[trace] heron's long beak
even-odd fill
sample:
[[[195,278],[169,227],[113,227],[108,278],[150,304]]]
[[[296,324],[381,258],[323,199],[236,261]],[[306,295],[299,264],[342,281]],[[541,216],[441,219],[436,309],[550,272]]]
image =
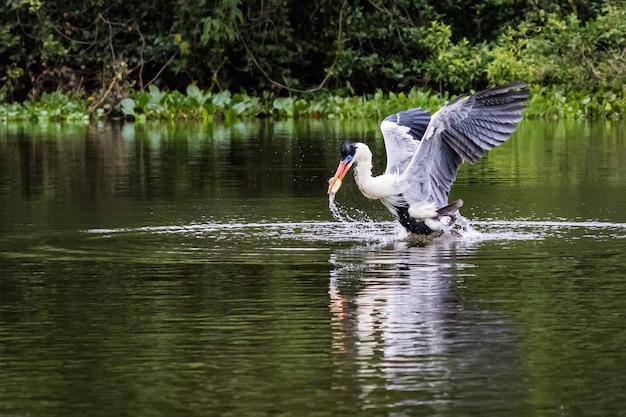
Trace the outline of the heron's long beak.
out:
[[[342,160],[339,165],[335,174],[329,181],[328,194],[334,194],[338,191],[342,184],[342,181],[345,176],[353,163],[345,160]]]

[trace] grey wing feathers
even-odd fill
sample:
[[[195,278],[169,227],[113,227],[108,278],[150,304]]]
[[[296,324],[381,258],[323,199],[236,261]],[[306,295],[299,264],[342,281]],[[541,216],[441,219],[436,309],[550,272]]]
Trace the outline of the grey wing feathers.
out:
[[[407,175],[419,177],[418,172],[409,172],[427,168],[430,172],[429,184],[421,184],[418,190],[407,190],[405,197],[410,204],[425,199],[433,202],[439,207],[446,205],[449,192],[459,168],[464,161],[474,163],[490,150],[506,141],[516,129],[521,119],[529,93],[524,84],[515,83],[492,88],[467,96],[458,97],[433,115],[419,149],[407,170]]]
[[[385,143],[387,158],[387,164],[386,173],[400,173],[405,170],[419,146],[419,142],[422,138],[430,121],[430,111],[419,108],[413,108],[386,117],[381,124],[381,129]]]
[[[474,163],[488,151],[506,141],[516,129],[518,124],[522,119],[522,113],[525,108],[525,103],[528,96],[528,90],[523,90],[524,84],[511,84],[482,91],[470,96],[456,99],[448,105],[454,108],[457,104],[470,110],[461,117],[456,117],[452,113],[447,120],[441,120],[445,128],[441,132],[441,138],[467,162]]]
[[[444,140],[435,150],[430,170],[430,188],[429,190],[431,197],[425,196],[417,198],[419,200],[426,199],[435,203],[438,209],[448,204],[448,195],[452,185],[456,178],[457,173],[460,166],[463,162],[463,158],[449,145]]]

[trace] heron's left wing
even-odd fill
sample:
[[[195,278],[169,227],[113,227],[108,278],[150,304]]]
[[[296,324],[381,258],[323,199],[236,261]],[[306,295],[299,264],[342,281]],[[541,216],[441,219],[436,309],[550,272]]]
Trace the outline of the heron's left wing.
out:
[[[518,123],[522,120],[522,116],[529,93],[524,84],[514,83],[484,90],[468,96],[462,96],[449,103],[434,114],[425,132],[419,148],[403,175],[404,187],[404,198],[408,204],[424,201],[434,202],[438,209],[448,204],[447,198],[460,166],[465,161],[473,164],[488,151],[505,142],[517,128]]]
[[[430,111],[424,110],[420,108],[413,108],[388,116],[382,121],[380,126],[384,139],[387,157],[387,161],[386,174],[400,174],[405,170],[411,159],[419,147],[420,142],[430,121]]]

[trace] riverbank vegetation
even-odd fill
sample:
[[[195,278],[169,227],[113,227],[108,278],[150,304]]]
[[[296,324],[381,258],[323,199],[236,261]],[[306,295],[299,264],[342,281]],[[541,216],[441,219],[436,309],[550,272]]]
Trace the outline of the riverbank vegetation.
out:
[[[626,4],[622,1],[483,0],[465,1],[400,0],[389,5],[377,1],[359,2],[259,2],[251,0],[204,0],[166,1],[157,9],[148,1],[90,0],[78,4],[61,0],[15,0],[0,6],[0,61],[7,63],[0,68],[0,120],[84,120],[120,116],[140,121],[151,119],[178,119],[211,120],[256,117],[379,117],[415,105],[434,110],[457,94],[515,80],[527,81],[532,92],[526,117],[557,118],[623,118],[626,111]]]

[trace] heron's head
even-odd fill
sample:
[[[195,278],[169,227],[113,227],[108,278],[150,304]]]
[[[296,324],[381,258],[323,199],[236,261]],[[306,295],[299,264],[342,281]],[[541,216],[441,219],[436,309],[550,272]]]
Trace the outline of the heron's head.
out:
[[[357,162],[360,153],[358,151],[361,146],[367,146],[361,143],[348,143],[344,142],[341,146],[341,157],[339,165],[334,176],[329,181],[328,194],[334,194],[338,191],[342,184],[342,181],[345,176],[354,163]]]

